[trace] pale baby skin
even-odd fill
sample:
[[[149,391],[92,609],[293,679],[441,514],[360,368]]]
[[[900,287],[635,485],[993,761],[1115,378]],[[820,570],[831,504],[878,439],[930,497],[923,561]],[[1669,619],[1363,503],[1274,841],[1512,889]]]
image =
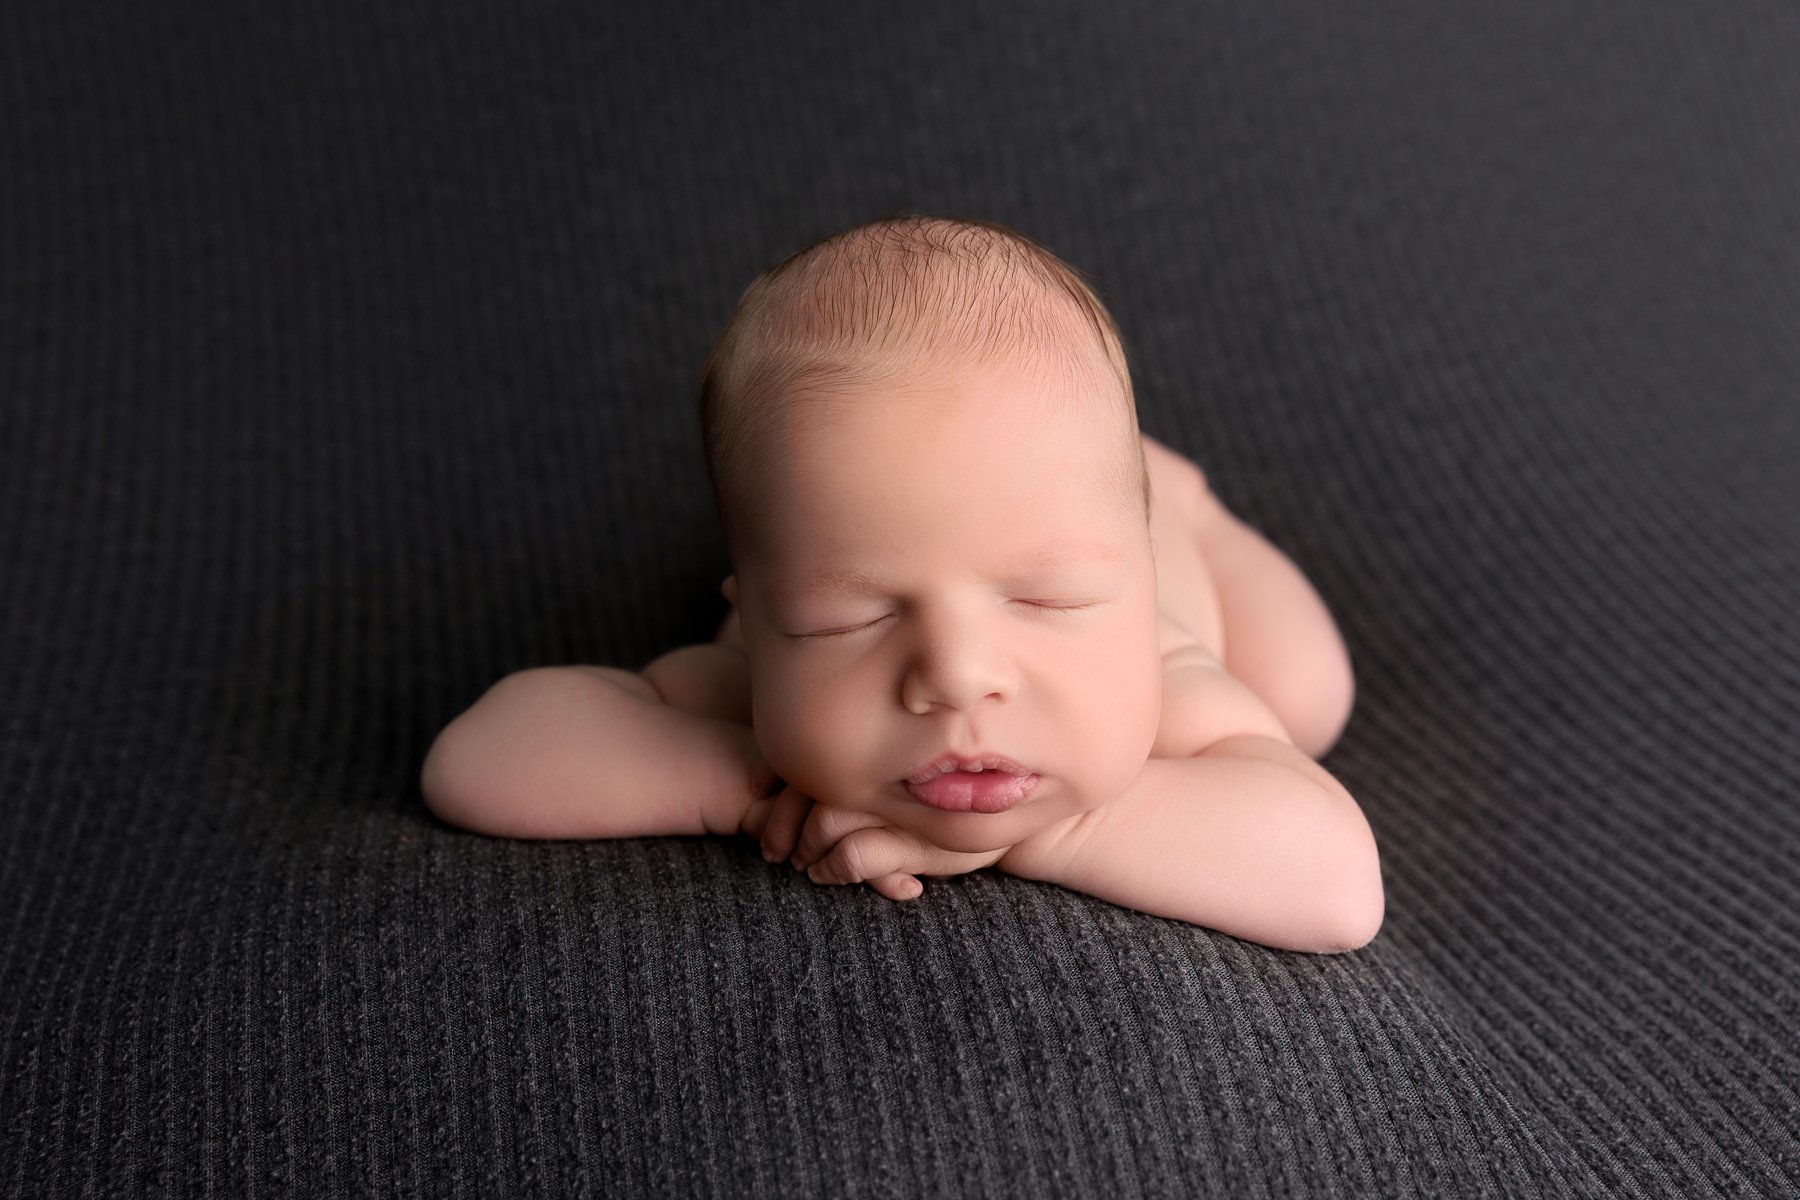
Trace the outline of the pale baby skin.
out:
[[[1382,924],[1384,901],[1375,840],[1355,799],[1319,762],[1348,722],[1354,691],[1347,650],[1323,602],[1290,560],[1220,504],[1195,463],[1144,436],[1153,494],[1150,518],[1119,495],[1117,416],[1071,397],[1046,399],[1043,379],[1000,361],[947,381],[897,387],[879,403],[840,408],[827,420],[791,423],[756,518],[757,548],[722,586],[733,607],[715,642],[665,653],[638,673],[607,667],[534,668],[505,677],[438,735],[421,773],[426,802],[445,821],[498,836],[564,838],[747,834],[820,884],[865,882],[896,901],[920,895],[919,878],[991,867],[1281,948],[1328,953],[1366,945]],[[905,781],[934,760],[1000,754],[1034,777],[1025,796],[1000,812],[948,811],[922,803]]]

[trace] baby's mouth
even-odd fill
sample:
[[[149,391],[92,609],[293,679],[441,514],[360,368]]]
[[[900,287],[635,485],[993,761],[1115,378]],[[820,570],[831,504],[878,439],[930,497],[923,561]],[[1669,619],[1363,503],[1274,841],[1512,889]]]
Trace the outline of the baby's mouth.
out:
[[[922,765],[906,778],[907,783],[924,784],[941,775],[956,772],[973,774],[991,772],[1019,777],[1035,773],[1004,756],[996,754],[981,754],[966,756],[947,754]]]
[[[942,811],[990,814],[1007,811],[1021,801],[1037,787],[1039,776],[1003,756],[989,755],[964,759],[948,756],[921,767],[903,782],[908,793],[918,802]]]

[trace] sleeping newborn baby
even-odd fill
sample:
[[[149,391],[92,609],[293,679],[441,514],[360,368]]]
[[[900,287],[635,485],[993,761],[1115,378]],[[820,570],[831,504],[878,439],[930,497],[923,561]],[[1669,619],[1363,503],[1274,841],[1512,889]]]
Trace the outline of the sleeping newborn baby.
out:
[[[1321,952],[1355,949],[1376,935],[1385,909],[1375,842],[1357,802],[1319,763],[1348,720],[1354,692],[1346,649],[1324,604],[1289,560],[1223,507],[1194,463],[1142,434],[1117,327],[1079,274],[1031,239],[999,224],[906,215],[843,231],[788,258],[748,288],[707,362],[699,396],[707,465],[733,571],[722,590],[732,607],[713,643],[674,650],[635,672],[600,666],[540,667],[505,676],[439,734],[421,770],[425,800],[442,819],[484,833],[531,839],[745,834],[819,884],[866,883],[894,901],[920,896],[922,879],[991,867],[1281,948]]]

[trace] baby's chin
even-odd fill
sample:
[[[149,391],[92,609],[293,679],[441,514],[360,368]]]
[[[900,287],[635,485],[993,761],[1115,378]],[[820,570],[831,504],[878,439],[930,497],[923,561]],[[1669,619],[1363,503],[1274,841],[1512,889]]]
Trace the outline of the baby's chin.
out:
[[[1007,849],[1085,810],[1061,789],[1041,789],[1005,812],[991,813],[942,811],[918,802],[901,790],[883,796],[874,808],[902,828],[947,851],[962,853],[983,853]]]

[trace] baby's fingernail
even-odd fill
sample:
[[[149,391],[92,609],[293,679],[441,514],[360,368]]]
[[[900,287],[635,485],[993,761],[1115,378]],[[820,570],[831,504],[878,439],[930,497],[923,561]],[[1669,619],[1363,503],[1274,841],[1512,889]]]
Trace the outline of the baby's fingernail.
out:
[[[772,849],[766,847],[762,849],[762,855],[766,862],[772,863],[778,861],[778,857]]]

